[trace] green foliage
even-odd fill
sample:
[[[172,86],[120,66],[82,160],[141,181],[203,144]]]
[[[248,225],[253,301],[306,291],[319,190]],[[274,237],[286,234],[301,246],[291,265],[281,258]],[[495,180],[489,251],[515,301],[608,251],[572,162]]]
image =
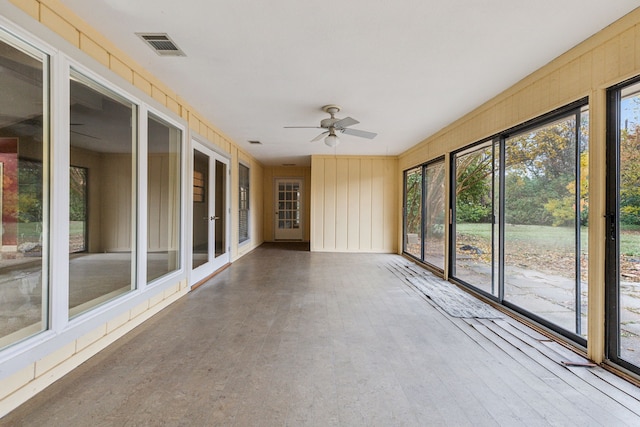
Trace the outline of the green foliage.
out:
[[[620,137],[620,222],[626,225],[640,225],[640,125],[637,125],[630,130],[622,129]]]
[[[468,203],[458,202],[456,208],[456,218],[457,222],[472,223],[482,223],[491,222],[492,218],[492,214],[491,205],[487,205]]]
[[[405,194],[406,199],[405,214],[405,223],[406,233],[410,233],[421,234],[421,210],[422,188],[422,173],[421,168],[416,168],[406,173]]]

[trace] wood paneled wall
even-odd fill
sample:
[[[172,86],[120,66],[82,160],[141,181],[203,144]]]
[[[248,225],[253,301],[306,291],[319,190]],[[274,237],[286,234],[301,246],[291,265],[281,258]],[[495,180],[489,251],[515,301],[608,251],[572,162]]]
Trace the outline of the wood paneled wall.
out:
[[[302,223],[304,229],[303,238],[304,241],[309,241],[310,237],[310,226],[311,174],[311,167],[266,167],[264,170],[263,189],[264,211],[263,221],[264,241],[274,241],[275,215],[275,196],[274,191],[275,179],[280,178],[300,178],[304,181],[303,188]]]
[[[598,362],[604,361],[605,263],[605,230],[606,114],[606,91],[608,87],[640,75],[640,8],[633,11],[538,70],[475,110],[459,119],[402,154],[399,159],[399,171],[404,170],[493,135],[584,97],[589,97],[590,122],[589,137],[589,258],[588,353],[590,358]]]
[[[399,176],[396,157],[387,157],[313,156],[311,171],[311,251],[366,252],[397,252],[397,243],[399,210],[397,187]]]

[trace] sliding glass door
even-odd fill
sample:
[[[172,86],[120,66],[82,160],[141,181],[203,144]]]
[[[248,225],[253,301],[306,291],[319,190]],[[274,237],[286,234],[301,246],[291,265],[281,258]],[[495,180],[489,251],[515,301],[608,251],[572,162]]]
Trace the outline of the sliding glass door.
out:
[[[607,244],[606,267],[607,357],[614,362],[636,373],[640,373],[640,118],[640,79],[614,88],[609,91],[609,114],[607,158],[607,221],[606,238]]]
[[[584,100],[452,154],[451,162],[452,175],[451,194],[450,277],[581,344],[586,345],[587,272],[588,146],[588,111]]]
[[[404,172],[404,233],[403,252],[441,271],[445,268],[445,222],[446,216],[445,211],[445,176],[444,159],[437,160]]]

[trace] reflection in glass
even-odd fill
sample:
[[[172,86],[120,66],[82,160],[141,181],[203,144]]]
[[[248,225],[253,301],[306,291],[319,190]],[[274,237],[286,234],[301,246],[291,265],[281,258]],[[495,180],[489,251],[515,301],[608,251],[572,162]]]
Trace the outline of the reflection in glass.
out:
[[[70,160],[71,164],[86,171],[85,196],[88,200],[88,207],[85,211],[85,251],[70,254],[69,273],[69,312],[72,317],[135,288],[134,250],[135,221],[135,178],[133,161],[136,142],[137,107],[129,101],[72,69],[70,85]],[[72,168],[70,178],[70,201],[74,201],[78,196],[74,186],[78,179]],[[70,224],[78,221],[82,213],[73,209],[70,213]],[[74,248],[71,240],[77,237],[70,233],[70,247]]]
[[[241,163],[239,166],[239,237],[239,244],[249,239],[249,187],[250,183],[249,176],[249,168]]]
[[[0,41],[0,131],[0,201],[2,240],[0,248],[0,349],[48,328],[48,286],[45,272],[48,235],[48,205],[45,175],[48,167],[43,161],[46,150],[48,134],[46,130],[48,121],[47,92],[48,58],[36,52]]]
[[[150,114],[148,122],[148,169],[147,242],[147,278],[148,282],[165,275],[180,268],[180,204],[181,170],[180,166],[181,156],[181,131],[175,127]]]
[[[412,255],[417,258],[421,258],[422,254],[422,167],[418,167],[405,172],[405,202],[404,225],[405,234],[404,239],[404,252]]]
[[[226,188],[227,168],[226,164],[216,159],[215,164],[215,173],[216,173],[215,188],[215,258],[219,257],[227,252],[226,247]]]
[[[192,268],[195,268],[208,262],[209,242],[209,226],[210,220],[208,200],[209,166],[209,156],[197,150],[194,150],[193,161],[194,189],[194,195],[192,211]],[[196,197],[196,189],[201,190],[202,197]]]

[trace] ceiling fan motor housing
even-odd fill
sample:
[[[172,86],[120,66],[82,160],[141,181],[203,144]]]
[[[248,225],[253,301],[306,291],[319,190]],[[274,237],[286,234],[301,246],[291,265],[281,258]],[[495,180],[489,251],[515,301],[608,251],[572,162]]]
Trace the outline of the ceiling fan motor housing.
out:
[[[327,118],[322,120],[321,121],[320,126],[323,128],[329,128],[335,123],[341,119],[333,118]]]

